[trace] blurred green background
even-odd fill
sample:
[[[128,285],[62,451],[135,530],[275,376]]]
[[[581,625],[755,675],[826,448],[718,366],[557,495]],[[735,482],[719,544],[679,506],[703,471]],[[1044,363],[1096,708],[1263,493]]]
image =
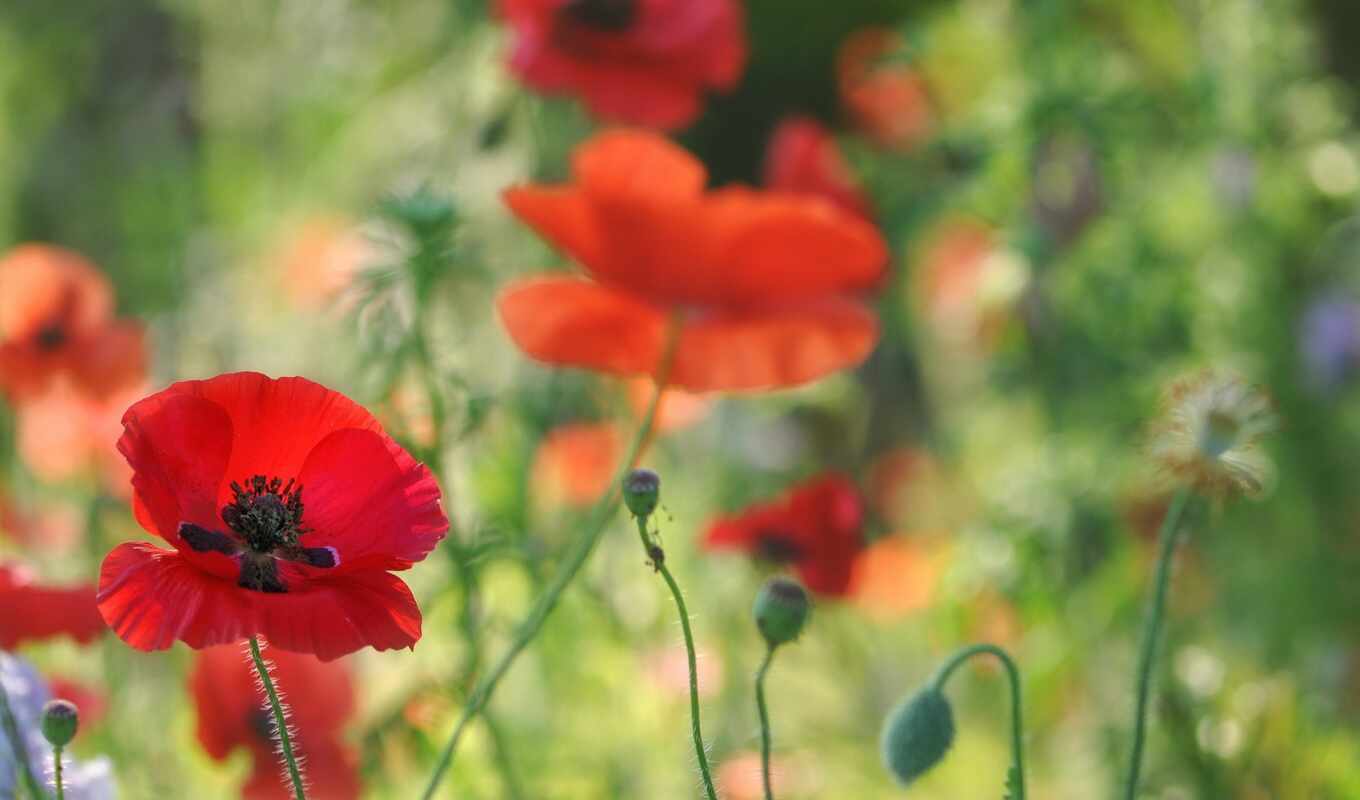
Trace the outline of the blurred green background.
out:
[[[892,279],[879,298],[884,340],[866,366],[797,391],[721,399],[698,425],[660,438],[648,462],[664,476],[668,558],[688,596],[706,666],[705,726],[718,764],[759,746],[749,679],[763,652],[747,616],[761,572],[695,546],[706,522],[828,467],[855,475],[871,499],[870,535],[903,534],[925,559],[897,581],[916,598],[897,614],[832,601],[819,606],[809,635],[779,656],[769,686],[777,751],[789,767],[785,798],[998,797],[1007,759],[1006,700],[999,674],[972,669],[953,686],[961,733],[953,756],[912,791],[896,789],[878,763],[876,739],[884,712],[961,643],[1002,638],[1024,670],[1033,798],[1110,797],[1125,765],[1136,641],[1164,489],[1143,457],[1144,432],[1167,380],[1204,367],[1234,369],[1269,388],[1284,425],[1270,445],[1278,480],[1264,501],[1209,504],[1197,514],[1175,579],[1144,797],[1306,800],[1360,798],[1360,492],[1356,491],[1360,417],[1354,378],[1360,335],[1346,311],[1360,302],[1360,243],[1353,218],[1359,182],[1353,3],[1322,0],[970,0],[963,2],[749,0],[752,61],[743,84],[679,137],[709,163],[716,181],[754,181],[774,121],[801,112],[841,127],[833,57],[844,34],[869,24],[893,26],[930,95],[931,135],[913,147],[889,152],[842,128],[841,142],[893,248]],[[361,714],[352,727],[372,797],[415,797],[468,689],[467,675],[504,645],[582,516],[537,498],[532,466],[542,436],[561,423],[629,417],[616,381],[533,365],[510,346],[493,315],[496,286],[562,260],[508,216],[498,195],[511,182],[564,176],[568,152],[595,126],[573,99],[543,99],[504,70],[505,31],[478,1],[5,0],[0,14],[0,244],[44,240],[83,251],[113,277],[121,312],[150,324],[155,384],[236,369],[306,375],[373,405],[442,475],[454,529],[449,544],[408,574],[425,613],[425,637],[413,653],[358,654]],[[512,798],[497,758],[507,759],[522,798],[675,798],[696,796],[684,690],[658,670],[680,641],[672,612],[622,519],[492,704],[501,748],[478,726],[459,756],[443,797]],[[62,642],[24,650],[35,661],[104,688],[111,709],[80,750],[114,757],[124,797],[231,797],[247,769],[243,756],[223,767],[201,753],[183,680],[192,652],[138,654],[110,636],[86,650]],[[141,535],[127,510],[85,481],[41,482],[10,457],[9,491],[33,504],[79,508],[88,545],[78,553],[37,559],[51,579],[90,579],[110,542]],[[369,266],[357,302],[324,304],[307,264],[338,248]],[[411,207],[448,201],[457,224],[440,260],[422,272]],[[401,403],[430,378],[441,386],[442,442],[422,442]],[[940,253],[963,230],[981,239],[981,255],[961,266]],[[430,364],[412,363],[402,343],[414,324],[433,346]],[[903,453],[929,466],[890,477]]]

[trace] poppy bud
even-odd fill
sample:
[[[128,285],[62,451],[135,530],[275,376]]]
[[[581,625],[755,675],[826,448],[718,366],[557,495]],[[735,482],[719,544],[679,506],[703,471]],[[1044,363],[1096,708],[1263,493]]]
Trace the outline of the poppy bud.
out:
[[[884,764],[902,786],[906,786],[930,770],[943,759],[954,739],[955,731],[951,705],[937,688],[929,687],[908,698],[889,714],[885,721],[880,743]]]
[[[626,477],[623,483],[623,495],[625,503],[632,514],[636,517],[645,519],[654,512],[659,502],[660,478],[656,472],[646,469],[634,469]]]
[[[800,584],[788,578],[776,577],[766,582],[757,595],[753,607],[753,615],[758,629],[771,647],[793,641],[799,636],[810,615],[811,605],[807,592]]]
[[[72,702],[62,699],[55,699],[46,703],[42,710],[41,730],[44,736],[53,747],[64,747],[73,739],[77,731],[79,718],[77,707]]]

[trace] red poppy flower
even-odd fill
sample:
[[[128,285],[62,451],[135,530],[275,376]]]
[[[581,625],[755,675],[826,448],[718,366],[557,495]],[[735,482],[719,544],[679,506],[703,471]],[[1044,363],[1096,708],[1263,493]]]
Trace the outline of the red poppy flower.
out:
[[[578,366],[620,375],[653,375],[661,365],[669,319],[679,320],[679,341],[667,384],[694,391],[767,389],[801,384],[853,365],[867,356],[877,339],[877,319],[854,294],[873,288],[882,277],[888,251],[876,228],[818,198],[735,187],[704,193],[705,171],[699,161],[658,135],[620,131],[598,135],[578,149],[572,162],[576,183],[565,187],[526,186],[508,191],[505,198],[515,214],[584,266],[593,280],[558,276],[530,278],[511,285],[499,297],[499,311],[510,336],[528,355],[547,363]]]
[[[578,93],[594,115],[611,120],[667,129],[683,126],[699,115],[704,91],[731,89],[740,76],[746,57],[743,10],[739,0],[500,0],[500,11],[514,31],[510,67],[527,83],[547,93]]]
[[[134,510],[141,525],[173,546],[169,551],[145,542],[120,544],[103,562],[98,595],[99,609],[111,628],[132,647],[145,650],[166,649],[176,638],[197,649],[262,634],[280,648],[331,659],[369,645],[381,650],[413,646],[420,636],[421,615],[407,586],[389,571],[407,569],[430,552],[448,529],[435,477],[385,434],[373,415],[340,394],[302,378],[272,379],[257,373],[233,373],[206,380],[180,382],[133,405],[124,416],[119,448],[133,468]]]
[[[926,84],[916,73],[904,65],[885,61],[885,57],[902,48],[901,35],[889,29],[867,28],[848,36],[840,48],[837,61],[838,84],[842,102],[852,121],[870,140],[883,147],[892,148],[910,147],[922,141],[929,132],[932,114]]]
[[[0,260],[0,390],[19,402],[42,390],[55,375],[68,374],[87,392],[98,395],[141,378],[145,370],[143,331],[138,323],[113,321],[113,289],[105,276],[78,254],[54,246],[32,244],[15,247]]]
[[[342,731],[356,710],[353,682],[345,662],[324,662],[305,654],[291,653],[274,648],[266,653],[273,666],[270,674],[290,711],[288,720],[294,750],[305,759],[305,776],[309,785],[309,795],[334,800],[357,798],[361,792],[356,753],[343,742]],[[292,792],[280,776],[272,715],[262,703],[253,666],[238,646],[218,646],[200,651],[188,681],[197,711],[197,737],[209,756],[218,761],[226,760],[236,749],[245,749],[253,758],[253,769],[241,795],[248,800],[291,800]]]
[[[861,497],[847,477],[837,474],[827,474],[795,487],[777,501],[754,505],[737,515],[718,519],[708,528],[703,544],[706,549],[743,551],[763,560],[790,565],[809,589],[819,594],[838,597],[847,595],[850,589],[853,565],[864,544],[862,532],[864,511]]]
[[[764,167],[764,183],[770,189],[823,197],[845,210],[867,220],[873,217],[870,201],[857,184],[849,164],[845,160],[834,138],[824,125],[811,118],[796,117],[783,120],[775,130],[768,145]]]
[[[95,587],[90,585],[56,588],[36,584],[30,572],[17,566],[0,564],[0,631],[0,650],[11,650],[25,642],[42,640],[59,636],[68,636],[82,643],[89,642],[107,629],[95,606]]]

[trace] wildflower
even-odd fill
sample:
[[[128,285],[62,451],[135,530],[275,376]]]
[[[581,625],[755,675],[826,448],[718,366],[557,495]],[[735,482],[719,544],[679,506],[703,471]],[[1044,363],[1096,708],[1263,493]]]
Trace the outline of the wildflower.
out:
[[[95,587],[89,584],[62,588],[38,584],[30,571],[13,564],[0,564],[0,607],[5,611],[0,616],[0,649],[11,650],[24,643],[66,636],[85,644],[103,633],[106,627],[95,605]]]
[[[308,310],[324,308],[343,298],[363,269],[377,258],[376,248],[360,234],[352,221],[336,217],[316,217],[303,223],[291,233],[291,238],[281,246],[275,258],[286,295],[295,307]]]
[[[695,424],[708,414],[713,401],[705,396],[672,388],[663,391],[658,401],[653,428],[659,433],[672,432]],[[654,393],[653,381],[649,378],[633,378],[625,382],[628,404],[634,416],[638,418],[643,417]]]
[[[140,382],[110,392],[102,396],[94,396],[81,391],[69,381],[60,379],[16,409],[17,451],[23,462],[36,477],[46,481],[56,482],[83,475],[95,475],[110,494],[125,499],[130,496],[131,471],[115,446],[121,427],[120,418],[127,406],[145,394],[145,385]]]
[[[863,501],[853,485],[845,476],[834,473],[823,475],[795,487],[779,500],[754,505],[736,515],[721,518],[711,523],[702,543],[706,549],[744,551],[761,560],[792,567],[806,586],[815,593],[836,597],[846,596],[850,589],[853,564],[863,547]]]
[[[528,84],[547,93],[577,93],[593,114],[609,120],[667,129],[682,127],[698,117],[704,92],[731,89],[739,79],[746,57],[743,5],[736,0],[501,0],[499,8],[514,33],[509,67]]]
[[[43,708],[53,696],[35,670],[23,660],[0,651],[0,682],[7,697],[16,722],[22,750],[27,754],[28,770],[41,782],[45,783],[52,766],[52,748],[42,733]],[[63,754],[63,778],[64,794],[67,800],[113,800],[116,794],[111,765],[106,757],[78,762]],[[15,751],[4,725],[0,728],[0,797],[21,797],[22,778],[17,772],[11,756]]]
[[[879,539],[858,555],[852,568],[851,595],[855,603],[871,616],[885,621],[900,618],[928,607],[935,594],[941,568],[939,555],[929,550],[919,542],[908,537],[895,535]]]
[[[1334,390],[1352,374],[1360,360],[1360,304],[1339,295],[1328,295],[1315,300],[1306,310],[1300,326],[1299,348],[1308,379],[1313,386],[1324,391]]]
[[[290,712],[288,721],[294,747],[306,760],[309,795],[337,800],[360,797],[361,787],[355,751],[342,740],[343,729],[356,712],[355,692],[349,669],[342,661],[323,662],[312,656],[272,648],[267,653],[274,666],[270,674]],[[244,749],[252,758],[253,768],[241,794],[248,800],[290,800],[292,790],[278,779],[278,763],[273,715],[260,705],[254,669],[237,646],[217,646],[198,652],[188,683],[197,712],[196,736],[210,758],[225,761],[235,750]]]
[[[551,505],[590,506],[609,488],[617,461],[625,446],[623,435],[617,426],[610,423],[570,423],[555,427],[545,436],[536,453],[532,470],[534,484],[543,489]]]
[[[838,86],[842,104],[854,124],[873,142],[885,148],[905,148],[920,143],[929,132],[933,120],[925,82],[912,70],[903,64],[886,61],[885,57],[902,47],[901,36],[888,28],[866,28],[847,37],[838,52],[837,65]]]
[[[165,649],[177,638],[195,649],[263,634],[280,649],[311,653],[328,660],[369,645],[380,650],[413,646],[420,636],[420,613],[408,587],[390,571],[405,570],[425,557],[449,529],[434,476],[385,434],[373,415],[342,395],[303,378],[272,379],[257,373],[232,373],[205,380],[179,382],[136,403],[126,412],[119,448],[133,469],[134,509],[141,525],[173,546],[169,551],[145,542],[119,544],[105,559],[99,582],[98,607],[111,628],[131,646],[144,650]]]
[[[919,293],[925,305],[926,318],[941,339],[953,344],[985,344],[994,340],[1010,306],[1021,294],[1028,279],[1028,269],[1023,261],[998,246],[996,232],[978,220],[956,219],[941,223],[929,239],[921,260]]]
[[[508,191],[505,199],[517,215],[586,267],[592,279],[552,276],[527,279],[508,286],[499,297],[499,311],[510,336],[523,351],[541,361],[623,375],[655,375],[662,363],[670,318],[679,321],[679,338],[667,384],[692,391],[753,390],[798,385],[861,362],[871,350],[879,334],[875,317],[853,294],[871,289],[881,279],[888,251],[876,228],[816,198],[735,187],[704,193],[705,172],[698,160],[656,135],[619,131],[598,135],[578,149],[573,162],[576,183],[565,187],[526,186]]]
[[[1273,470],[1258,441],[1275,427],[1275,417],[1268,397],[1235,375],[1206,372],[1173,383],[1165,394],[1163,415],[1154,427],[1149,453],[1176,481],[1211,495],[1223,495],[1239,492],[1253,496],[1262,494]]]
[[[768,145],[764,167],[764,185],[771,189],[823,197],[848,212],[867,220],[872,219],[871,203],[857,184],[851,169],[830,132],[818,121],[804,116],[784,119],[776,128]]]
[[[69,375],[82,390],[97,396],[139,378],[146,371],[142,329],[138,323],[113,320],[113,288],[105,276],[75,252],[47,245],[29,244],[16,247],[0,258],[0,392],[17,404],[42,391],[57,375]]]

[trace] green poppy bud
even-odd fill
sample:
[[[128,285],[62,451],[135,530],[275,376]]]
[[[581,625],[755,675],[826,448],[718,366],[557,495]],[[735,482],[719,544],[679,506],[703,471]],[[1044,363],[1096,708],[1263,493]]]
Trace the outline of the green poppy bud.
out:
[[[68,700],[60,699],[54,699],[45,704],[42,711],[41,731],[49,743],[55,747],[64,747],[73,739],[77,731],[79,718],[77,707]]]
[[[656,472],[646,469],[633,469],[625,478],[623,484],[623,495],[625,503],[634,517],[647,518],[654,512],[659,503],[660,479]]]
[[[795,640],[804,628],[810,615],[811,603],[806,591],[798,582],[782,577],[775,577],[766,582],[757,595],[753,607],[753,615],[757,627],[769,645],[773,647]]]
[[[902,786],[908,785],[927,772],[942,760],[953,742],[955,729],[951,706],[939,689],[931,687],[920,691],[904,701],[891,712],[885,721],[881,736],[881,748],[884,764]]]

